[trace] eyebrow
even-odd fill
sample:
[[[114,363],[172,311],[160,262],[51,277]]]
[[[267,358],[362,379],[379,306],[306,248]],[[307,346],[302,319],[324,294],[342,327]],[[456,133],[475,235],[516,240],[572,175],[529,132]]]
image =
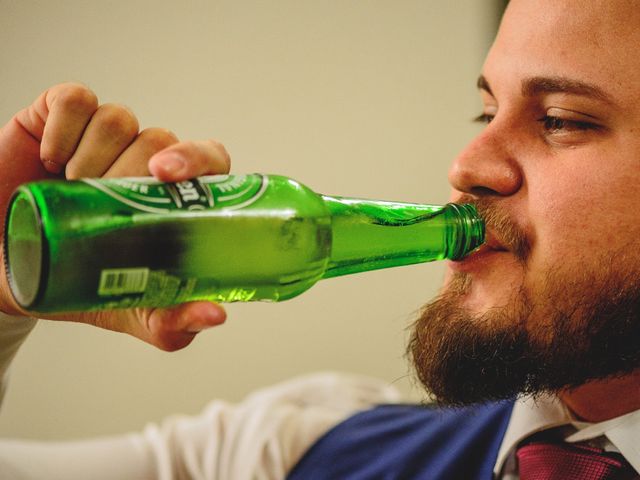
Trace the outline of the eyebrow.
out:
[[[581,81],[562,77],[540,77],[530,77],[523,80],[521,90],[523,96],[531,97],[546,93],[564,93],[595,98],[596,99],[615,106],[613,99],[598,86]],[[477,82],[477,87],[493,95],[489,83],[483,75],[479,75]]]

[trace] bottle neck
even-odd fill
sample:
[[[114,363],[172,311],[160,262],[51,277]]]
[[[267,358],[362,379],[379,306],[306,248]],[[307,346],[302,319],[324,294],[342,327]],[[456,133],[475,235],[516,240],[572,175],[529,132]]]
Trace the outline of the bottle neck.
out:
[[[324,275],[327,278],[365,271],[437,260],[461,258],[484,242],[484,223],[477,215],[474,206],[450,204],[439,206],[366,200],[337,197],[322,196],[331,215],[332,227],[332,248],[329,263]]]

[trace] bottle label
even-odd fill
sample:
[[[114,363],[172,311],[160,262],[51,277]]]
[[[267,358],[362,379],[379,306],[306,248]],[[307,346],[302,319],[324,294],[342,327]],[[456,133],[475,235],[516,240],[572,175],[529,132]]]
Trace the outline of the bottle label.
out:
[[[176,183],[162,183],[151,177],[146,177],[103,179],[83,179],[84,182],[103,192],[118,201],[138,210],[150,213],[167,213],[177,210],[197,211],[201,210],[218,209],[236,210],[247,206],[253,203],[263,195],[268,185],[268,176],[253,174],[251,175],[222,175],[204,176]]]

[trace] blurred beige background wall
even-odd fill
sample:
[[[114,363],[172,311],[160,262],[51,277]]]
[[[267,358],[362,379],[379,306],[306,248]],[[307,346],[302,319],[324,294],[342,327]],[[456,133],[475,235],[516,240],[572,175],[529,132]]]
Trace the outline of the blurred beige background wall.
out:
[[[477,129],[469,120],[480,111],[474,84],[496,23],[497,0],[459,0],[448,2],[425,0],[314,1],[308,0],[233,0],[166,2],[158,1],[0,0],[0,119],[3,123],[50,85],[64,81],[81,81],[95,90],[102,101],[123,102],[137,113],[142,127],[165,126],[184,138],[217,138],[224,142],[234,159],[233,172],[266,172],[290,175],[322,193],[429,203],[446,202],[449,193],[446,178],[448,163]],[[235,401],[257,388],[312,371],[339,370],[378,376],[416,399],[421,393],[412,386],[403,354],[407,326],[421,304],[436,293],[444,265],[427,264],[323,281],[302,297],[280,304],[229,305],[227,325],[200,335],[189,349],[168,355],[131,338],[81,325],[41,321],[14,362],[12,381],[0,417],[0,436],[48,439],[64,439],[136,429],[173,413],[197,413],[212,397]]]

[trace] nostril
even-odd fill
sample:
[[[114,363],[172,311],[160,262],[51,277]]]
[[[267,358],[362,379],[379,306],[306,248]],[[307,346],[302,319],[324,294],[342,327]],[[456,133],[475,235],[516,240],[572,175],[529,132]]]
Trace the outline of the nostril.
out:
[[[470,193],[478,197],[497,195],[499,195],[500,194],[496,191],[490,188],[482,186],[475,186],[470,189]]]

